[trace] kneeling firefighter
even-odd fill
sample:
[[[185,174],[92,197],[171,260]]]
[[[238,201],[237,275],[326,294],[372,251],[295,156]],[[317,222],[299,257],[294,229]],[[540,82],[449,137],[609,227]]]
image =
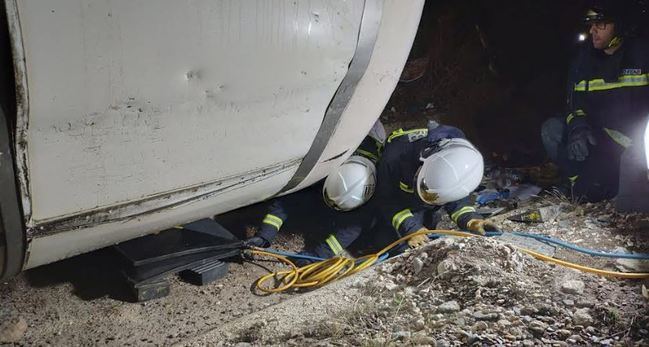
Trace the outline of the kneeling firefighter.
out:
[[[495,231],[499,228],[492,222],[483,219],[472,206],[468,197],[478,186],[482,180],[484,168],[482,155],[465,137],[462,131],[454,127],[443,125],[430,121],[427,128],[407,130],[398,129],[389,136],[378,168],[378,181],[375,202],[383,225],[390,225],[398,238],[416,232],[435,228],[437,223],[436,218],[428,218],[443,208],[460,228],[483,234],[487,231]],[[411,238],[408,242],[409,247],[419,247],[428,240],[427,236],[422,235]]]
[[[377,180],[376,167],[386,136],[383,126],[378,120],[372,129],[355,152],[325,179],[320,190],[308,189],[275,199],[270,205],[256,235],[246,241],[247,246],[269,247],[289,217],[308,219],[309,228],[315,229],[317,225],[325,229],[326,236],[324,241],[304,250],[300,254],[327,259],[345,253],[348,246],[357,239],[361,232],[368,229],[372,222],[370,209],[364,206],[373,196]],[[296,259],[297,265],[303,265],[308,262]]]
[[[595,202],[615,197],[619,191],[620,172],[623,153],[637,150],[644,143],[637,130],[644,129],[649,113],[649,40],[636,36],[637,20],[633,18],[638,12],[634,7],[635,0],[592,0],[583,21],[588,27],[590,38],[585,43],[572,67],[568,87],[568,108],[566,118],[552,118],[543,123],[542,138],[547,154],[561,169],[563,175],[570,184],[573,196]]]

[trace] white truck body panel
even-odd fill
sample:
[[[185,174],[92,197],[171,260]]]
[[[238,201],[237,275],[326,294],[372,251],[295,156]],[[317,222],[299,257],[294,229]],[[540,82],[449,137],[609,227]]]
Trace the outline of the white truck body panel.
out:
[[[279,1],[261,0],[135,1],[81,0],[5,0],[11,32],[19,90],[16,142],[17,165],[28,243],[27,269],[179,224],[224,212],[313,184],[346,159],[378,118],[396,84],[413,42],[424,0]],[[355,64],[364,69],[354,84],[329,136],[320,139],[334,100]],[[317,159],[313,166],[301,166],[308,155]],[[359,55],[360,39],[370,50]],[[316,151],[314,143],[325,141],[326,146]],[[298,186],[286,188],[290,180]]]
[[[384,1],[381,21],[374,49],[366,71],[356,87],[355,92],[349,102],[333,134],[321,155],[316,166],[295,190],[306,187],[318,181],[336,168],[352,154],[353,150],[359,146],[364,138],[358,136],[357,132],[368,134],[376,119],[376,115],[380,115],[389,100],[379,97],[385,95],[391,95],[395,88],[407,59],[416,34],[425,1],[394,1]],[[325,161],[346,149],[352,149],[345,156],[334,161]]]
[[[36,0],[18,1],[26,61],[29,92],[28,156],[31,203],[31,225],[63,216],[144,198],[158,192],[170,192],[300,158],[306,154],[321,123],[327,107],[343,77],[354,53],[363,7],[360,1],[341,2],[317,1],[214,1],[167,1],[51,0],[46,3]]]

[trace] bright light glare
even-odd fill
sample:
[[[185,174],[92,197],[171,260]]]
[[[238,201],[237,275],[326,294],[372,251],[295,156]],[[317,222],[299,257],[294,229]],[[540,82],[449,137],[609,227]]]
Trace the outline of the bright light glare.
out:
[[[649,171],[649,117],[648,119],[647,125],[646,127],[644,137],[645,150],[645,154],[647,161],[647,168]]]
[[[581,42],[585,41],[587,39],[587,35],[582,33],[580,35],[579,33],[578,40]]]

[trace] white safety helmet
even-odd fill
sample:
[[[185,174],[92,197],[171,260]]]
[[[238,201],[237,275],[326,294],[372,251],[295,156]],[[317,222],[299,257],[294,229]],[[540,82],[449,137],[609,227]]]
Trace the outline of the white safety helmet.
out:
[[[483,176],[484,166],[482,155],[469,141],[459,138],[441,140],[438,145],[427,149],[422,152],[420,159],[423,163],[416,175],[417,192],[421,200],[430,205],[443,205],[466,197],[479,186]]]
[[[323,197],[326,204],[332,208],[341,211],[348,211],[356,208],[367,202],[374,194],[376,182],[376,169],[374,163],[365,157],[357,155],[353,155],[342,164],[333,172],[329,174],[324,183],[323,192]]]

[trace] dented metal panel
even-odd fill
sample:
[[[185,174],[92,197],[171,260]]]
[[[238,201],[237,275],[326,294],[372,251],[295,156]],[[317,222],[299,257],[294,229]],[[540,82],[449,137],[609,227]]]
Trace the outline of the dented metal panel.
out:
[[[245,177],[247,173],[302,159],[310,147],[332,97],[346,73],[355,50],[363,7],[360,1],[339,2],[321,1],[126,1],[26,0],[17,3],[19,26],[22,30],[21,40],[14,45],[24,47],[27,92],[25,109],[20,114],[19,134],[24,133],[24,146],[18,146],[19,158],[25,158],[21,171],[27,222],[33,233],[68,230],[72,227],[89,227],[105,220],[107,210],[117,219],[134,215],[143,201],[156,202],[146,208],[150,211],[169,205],[155,197],[171,196],[235,177]],[[193,198],[200,198],[202,193],[199,188]],[[192,200],[191,193],[181,199]]]
[[[186,222],[227,211],[272,197],[283,187],[300,189],[317,181],[342,162],[361,141],[382,110],[396,84],[414,37],[424,0],[308,1],[263,0],[177,1],[79,0],[24,1],[5,0],[12,39],[18,102],[16,138],[17,166],[29,244],[25,268],[30,268]],[[367,29],[361,30],[362,17]]]
[[[62,230],[72,230],[95,225],[131,220],[146,215],[155,214],[186,205],[190,205],[202,200],[214,199],[228,192],[244,188],[274,176],[294,171],[300,160],[294,160],[284,163],[280,163],[267,167],[240,174],[191,187],[184,188],[173,192],[156,194],[139,200],[126,203],[113,205],[89,211],[69,217],[42,221],[37,228],[28,231],[28,238],[35,236],[41,236],[56,233]],[[223,211],[222,208],[211,213],[212,215]],[[260,195],[260,197],[267,197],[267,195]]]
[[[279,188],[288,181],[295,171],[296,166],[291,169],[281,170],[273,175],[254,180],[248,184],[225,190],[204,199],[192,199],[183,204],[166,209],[143,214],[133,218],[94,225],[90,228],[86,228],[42,235],[33,238],[29,244],[24,270],[70,257],[75,255],[168,228],[174,225],[186,223],[251,204],[275,194]]]
[[[365,0],[364,9],[360,27],[358,43],[348,71],[332,100],[326,113],[322,124],[310,148],[295,175],[282,190],[282,192],[289,191],[299,185],[313,169],[341,118],[345,109],[353,95],[360,80],[367,68],[376,40],[381,19],[383,0]],[[337,156],[343,156],[347,151],[341,153]]]
[[[387,103],[397,83],[415,37],[425,0],[384,0],[380,24],[369,62],[351,97],[345,107],[340,119],[336,124],[332,135],[326,138],[326,147],[321,151],[316,165],[293,191],[301,189],[315,183],[338,166],[351,155],[350,149],[357,148],[363,138],[358,136],[358,131],[367,134]],[[340,152],[345,155],[339,156]]]

